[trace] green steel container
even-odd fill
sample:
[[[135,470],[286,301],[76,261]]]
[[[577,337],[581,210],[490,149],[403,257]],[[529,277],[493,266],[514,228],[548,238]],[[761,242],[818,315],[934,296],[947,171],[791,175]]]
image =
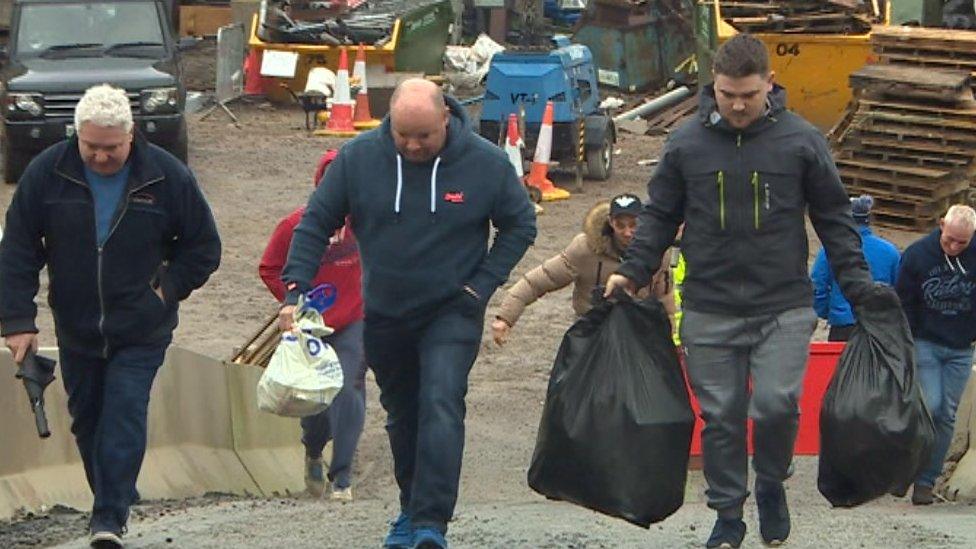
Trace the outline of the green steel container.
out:
[[[695,40],[688,21],[653,13],[642,22],[634,24],[622,24],[590,18],[582,23],[574,35],[574,41],[587,46],[591,50],[597,67],[600,84],[630,92],[661,88],[672,78],[674,69],[695,52]]]
[[[401,18],[400,36],[394,55],[396,71],[405,72],[423,72],[427,74],[439,74],[442,70],[443,57],[449,37],[450,29],[455,17],[451,0],[443,0],[409,12]]]

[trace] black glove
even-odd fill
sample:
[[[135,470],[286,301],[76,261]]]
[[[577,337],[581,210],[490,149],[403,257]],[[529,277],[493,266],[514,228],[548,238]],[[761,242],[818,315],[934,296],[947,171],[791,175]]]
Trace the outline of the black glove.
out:
[[[901,306],[900,299],[892,286],[882,283],[874,282],[875,283],[864,284],[855,289],[850,297],[848,298],[857,316],[861,316],[862,312],[876,312],[885,311],[893,309],[900,309]]]

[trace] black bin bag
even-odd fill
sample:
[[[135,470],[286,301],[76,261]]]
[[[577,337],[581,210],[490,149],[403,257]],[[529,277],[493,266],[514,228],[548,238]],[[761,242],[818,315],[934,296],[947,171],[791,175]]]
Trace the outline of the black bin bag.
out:
[[[667,315],[657,299],[637,302],[627,299],[615,303],[601,303],[575,323],[564,336],[552,372],[528,478],[529,487],[549,498],[571,502],[646,528],[676,512],[683,501],[694,416],[674,345]]]
[[[890,287],[876,286],[871,295],[857,310],[858,322],[841,356],[836,370],[823,399],[820,417],[820,452],[817,489],[834,507],[850,507],[859,505],[886,494],[903,496],[927,462],[934,440],[934,426],[915,377],[915,362],[913,340],[897,296]]]

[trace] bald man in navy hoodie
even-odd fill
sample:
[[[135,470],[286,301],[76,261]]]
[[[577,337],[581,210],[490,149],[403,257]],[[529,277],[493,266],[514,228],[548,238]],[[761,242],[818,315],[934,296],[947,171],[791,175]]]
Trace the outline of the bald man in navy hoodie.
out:
[[[394,473],[400,489],[400,515],[393,521],[383,547],[446,548],[445,534],[456,504],[464,441],[465,398],[468,375],[480,348],[486,304],[493,293],[505,281],[536,235],[534,208],[505,153],[473,132],[463,107],[427,80],[413,79],[401,83],[391,99],[390,113],[381,126],[347,143],[310,199],[304,216],[296,229],[282,278],[289,292],[285,304],[295,304],[300,294],[308,290],[329,238],[349,214],[360,245],[364,274],[365,327],[364,340],[366,355],[380,389],[394,461]],[[282,329],[289,329],[293,306],[286,305],[281,312]],[[489,248],[490,228],[497,230]]]

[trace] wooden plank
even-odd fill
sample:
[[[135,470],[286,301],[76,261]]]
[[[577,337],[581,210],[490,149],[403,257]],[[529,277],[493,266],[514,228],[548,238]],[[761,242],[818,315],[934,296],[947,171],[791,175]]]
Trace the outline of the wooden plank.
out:
[[[949,129],[962,130],[966,133],[972,133],[973,138],[976,138],[976,120],[971,121],[965,120],[941,119],[934,118],[930,116],[903,114],[897,111],[879,110],[873,110],[864,113],[865,120],[889,122],[919,126],[933,126],[948,131]]]
[[[976,136],[969,132],[923,128],[916,126],[886,123],[879,121],[868,120],[857,126],[860,131],[903,137],[923,139],[941,143],[976,144]]]
[[[855,159],[876,160],[884,162],[892,162],[906,164],[912,164],[923,167],[942,168],[950,171],[968,166],[972,163],[972,158],[953,158],[942,155],[921,153],[896,149],[882,148],[864,148],[856,144],[849,144],[838,151],[845,154],[845,158]]]
[[[960,178],[949,179],[942,182],[927,182],[925,186],[920,186],[915,182],[907,179],[894,177],[870,171],[839,166],[839,171],[843,181],[850,185],[859,185],[863,188],[872,192],[890,192],[898,195],[905,201],[919,202],[920,203],[945,197],[969,188],[970,184],[968,180]]]
[[[976,101],[970,101],[962,102],[958,105],[950,107],[942,105],[925,104],[916,102],[903,102],[887,100],[881,101],[867,97],[860,97],[858,101],[859,106],[865,106],[872,107],[877,106],[908,111],[916,111],[924,113],[932,113],[976,120]]]
[[[929,179],[938,179],[950,175],[950,171],[942,169],[929,168],[913,166],[907,166],[884,162],[856,161],[843,161],[844,164],[855,168],[859,168],[881,172],[901,176],[903,175]]]
[[[693,115],[697,111],[698,105],[698,97],[689,97],[687,99],[649,119],[647,123],[649,133],[666,133],[689,116]]]
[[[955,71],[923,68],[907,66],[876,64],[869,64],[848,75],[851,89],[868,91],[901,98],[933,99],[944,102],[952,102],[965,97],[963,92],[968,92],[970,100],[972,98],[971,83],[971,74],[967,71]]]
[[[215,36],[219,28],[232,23],[233,19],[230,5],[215,6],[195,5],[184,5],[179,7],[180,19],[180,36]]]
[[[872,33],[871,39],[872,43],[876,41],[890,41],[902,43],[907,42],[941,42],[953,44],[969,44],[969,47],[976,48],[976,33],[970,31],[934,28],[898,26],[877,27]]]
[[[933,55],[919,55],[914,52],[907,52],[899,50],[891,50],[885,49],[880,51],[875,51],[876,54],[883,63],[890,63],[892,62],[928,66],[932,65],[942,67],[962,69],[970,69],[976,65],[976,55],[972,58],[968,57],[945,57],[943,51],[937,53],[933,52]]]
[[[899,149],[916,152],[928,153],[941,153],[947,156],[959,157],[960,161],[964,159],[970,161],[976,159],[976,150],[971,148],[957,147],[949,145],[938,144],[934,144],[929,141],[906,139],[876,138],[867,136],[853,138],[865,146],[881,148]]]

